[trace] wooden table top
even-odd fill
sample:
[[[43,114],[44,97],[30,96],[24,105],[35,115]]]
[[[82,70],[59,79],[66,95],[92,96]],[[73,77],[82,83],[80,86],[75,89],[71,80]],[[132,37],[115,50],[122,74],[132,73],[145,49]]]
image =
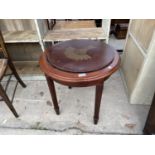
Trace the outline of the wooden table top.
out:
[[[86,73],[96,71],[101,69],[109,65],[113,61],[115,54],[115,49],[114,49],[110,46],[100,41],[88,40],[72,40],[68,41],[62,42],[51,47],[47,49],[46,54],[47,52],[47,59],[51,66],[52,65],[54,67],[63,71],[75,73]]]
[[[66,85],[78,87],[82,87],[95,85],[105,80],[119,68],[120,64],[120,58],[118,53],[111,47],[102,43],[103,46],[107,48],[104,48],[111,53],[110,57],[107,53],[108,59],[110,61],[105,61],[108,63],[103,63],[102,61],[102,68],[97,70],[83,73],[83,72],[76,72],[66,71],[58,68],[53,65],[51,65],[52,61],[50,62],[48,61],[50,60],[54,60],[50,57],[53,56],[49,54],[51,54],[52,47],[49,49],[45,50],[45,52],[41,54],[40,61],[39,60],[41,70],[43,71],[45,75],[51,78],[59,83]],[[87,59],[87,61],[89,60],[90,62],[89,55],[83,57],[85,58],[81,58],[79,55],[78,58],[71,54],[68,59],[71,57],[73,59],[80,59],[80,61]],[[73,67],[76,67],[76,71],[82,68],[75,66]],[[91,69],[89,65],[85,65],[87,66],[86,69]],[[94,44],[100,44],[97,40]],[[53,47],[59,47],[60,43]],[[63,60],[64,59],[61,55],[60,60],[62,59]],[[60,49],[56,49],[59,51],[59,50],[62,51]],[[47,60],[47,56],[48,58],[49,60]],[[60,63],[58,60],[58,64]],[[102,59],[99,60],[103,60],[103,57]],[[60,44],[63,45],[63,43]],[[89,53],[91,50],[89,51],[88,49]],[[92,63],[91,65],[93,67]],[[96,66],[98,66],[97,65],[93,65]],[[95,62],[93,63],[94,64],[95,64]]]

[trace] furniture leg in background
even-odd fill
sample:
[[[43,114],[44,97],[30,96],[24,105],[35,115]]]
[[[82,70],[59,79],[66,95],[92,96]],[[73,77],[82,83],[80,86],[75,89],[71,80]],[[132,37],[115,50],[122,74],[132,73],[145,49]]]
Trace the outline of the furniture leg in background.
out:
[[[144,134],[155,134],[155,93],[154,95],[151,106],[149,112],[145,125],[144,130],[143,129]]]

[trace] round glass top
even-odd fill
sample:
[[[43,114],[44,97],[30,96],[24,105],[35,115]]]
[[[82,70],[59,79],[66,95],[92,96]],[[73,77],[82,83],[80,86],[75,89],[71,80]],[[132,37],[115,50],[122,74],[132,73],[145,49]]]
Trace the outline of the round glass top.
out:
[[[108,45],[100,41],[90,40],[69,40],[71,41],[67,41],[56,44],[47,49],[46,52],[47,59],[50,65],[51,65],[57,68],[58,69],[69,72],[78,73],[85,73],[99,70],[109,65],[113,60],[115,55],[114,50],[115,52],[115,49]]]

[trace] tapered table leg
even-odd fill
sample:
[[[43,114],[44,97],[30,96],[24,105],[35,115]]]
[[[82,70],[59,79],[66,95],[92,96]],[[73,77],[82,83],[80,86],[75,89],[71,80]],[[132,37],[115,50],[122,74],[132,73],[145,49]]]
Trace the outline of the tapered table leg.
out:
[[[48,85],[52,99],[55,111],[58,116],[60,114],[59,109],[58,103],[57,100],[55,88],[53,80],[49,77],[45,75],[47,80]]]
[[[96,86],[95,102],[94,116],[94,124],[97,124],[99,119],[99,117],[100,105],[102,96],[103,88],[103,83],[102,83]]]
[[[73,87],[69,86],[67,87],[70,89]]]

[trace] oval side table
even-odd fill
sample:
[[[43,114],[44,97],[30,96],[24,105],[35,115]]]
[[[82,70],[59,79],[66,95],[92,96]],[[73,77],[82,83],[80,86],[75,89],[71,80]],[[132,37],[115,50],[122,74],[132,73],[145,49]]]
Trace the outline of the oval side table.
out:
[[[108,45],[100,41],[86,40],[71,40],[69,41],[61,42],[49,48],[41,55],[40,60],[40,68],[44,73],[47,80],[48,86],[50,91],[56,114],[59,114],[59,108],[55,90],[54,81],[55,81],[61,84],[66,85],[70,87],[84,87],[91,86],[95,85],[96,87],[95,99],[94,120],[94,124],[97,124],[99,119],[99,113],[102,94],[103,91],[104,81],[108,79],[119,67],[120,63],[120,59],[119,55],[115,50],[115,49]]]

